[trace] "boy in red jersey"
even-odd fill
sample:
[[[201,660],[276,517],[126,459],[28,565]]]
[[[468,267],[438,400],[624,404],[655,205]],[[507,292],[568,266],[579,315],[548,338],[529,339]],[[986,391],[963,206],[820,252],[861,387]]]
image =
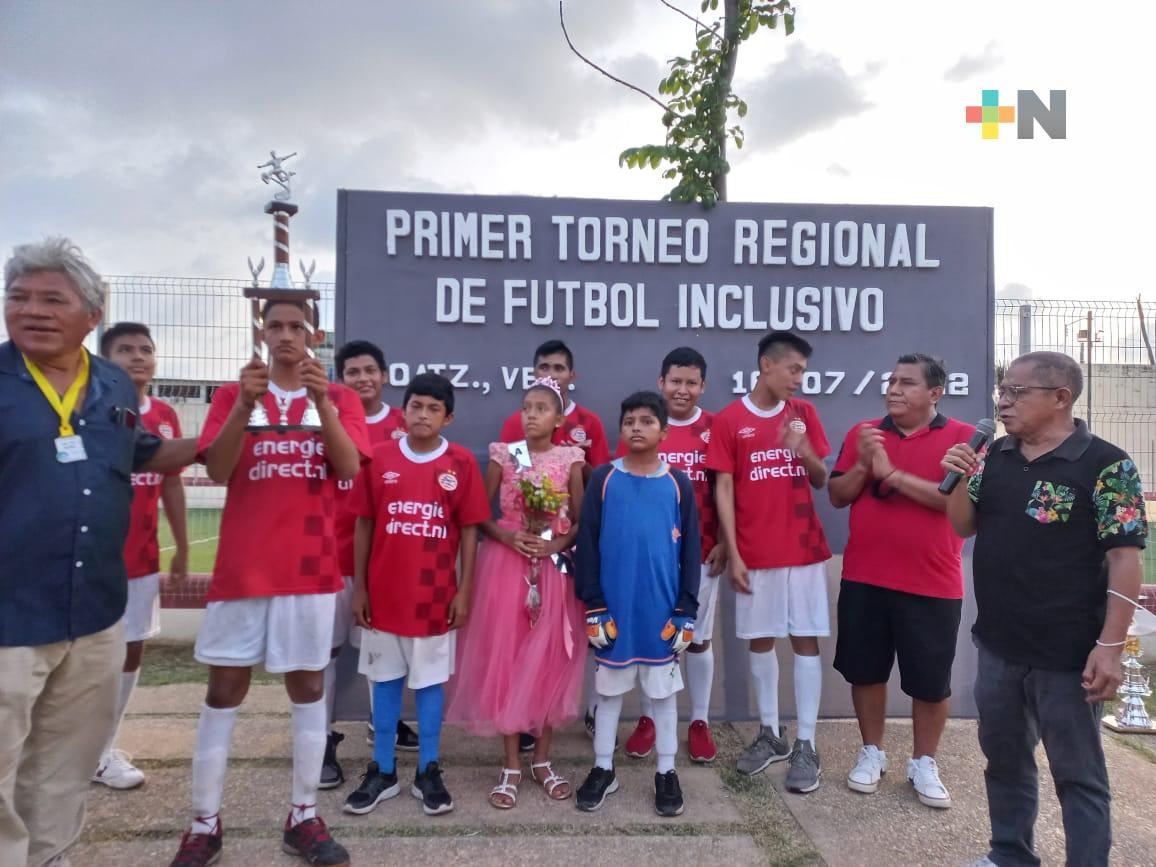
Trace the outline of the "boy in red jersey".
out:
[[[353,587],[353,545],[356,514],[349,501],[353,480],[338,482],[338,505],[336,528],[339,567],[345,585],[336,602],[334,626],[332,660],[325,671],[325,688],[328,723],[330,727],[321,778],[320,789],[332,789],[344,782],[344,774],[336,755],[336,747],[345,737],[332,729],[334,711],[337,658],[347,639],[353,647],[360,647],[360,630],[353,627],[352,603]],[[356,392],[362,404],[371,445],[403,437],[405,433],[404,415],[400,408],[390,406],[383,401],[382,392],[387,379],[384,355],[381,349],[370,341],[357,340],[346,343],[334,355],[337,379]],[[417,735],[403,722],[398,722],[397,736],[399,749],[417,750]],[[369,742],[374,741],[371,721],[369,727]],[[372,707],[372,682],[368,682],[370,701]]]
[[[750,662],[761,723],[759,734],[738,759],[738,771],[752,776],[777,761],[790,760],[786,789],[803,794],[818,789],[821,766],[814,744],[822,677],[818,638],[829,635],[825,562],[831,555],[813,503],[811,489],[823,488],[828,474],[823,459],[832,452],[816,412],[809,402],[795,398],[812,351],[810,344],[790,332],[771,332],[758,343],[759,375],[753,391],[716,414],[707,456],[707,468],[716,471],[716,507],[729,558],[729,574],[736,591],[736,630],[739,638],[750,640]],[[778,662],[774,651],[775,639],[789,636],[794,654],[794,679],[798,730],[793,749],[789,749],[778,719]]]
[[[428,373],[413,377],[403,400],[407,436],[374,447],[372,461],[360,471],[351,500],[356,511],[354,617],[362,629],[359,671],[374,681],[374,755],[357,790],[347,797],[344,810],[363,815],[400,792],[394,740],[405,682],[414,690],[418,720],[419,760],[410,794],[421,800],[426,815],[449,813],[455,805],[443,782],[438,760],[445,682],[452,676],[455,654],[454,629],[463,625],[468,615],[477,545],[477,526],[492,517],[478,463],[468,450],[443,438],[442,431],[453,419],[454,388],[444,376]],[[454,571],[460,548],[462,567],[460,581]]]
[[[597,415],[568,398],[569,391],[577,377],[574,367],[573,354],[561,340],[550,340],[540,345],[534,353],[534,376],[538,378],[553,377],[558,383],[567,402],[563,423],[555,432],[553,441],[555,445],[568,445],[581,447],[586,453],[585,479],[589,479],[589,472],[594,468],[610,461],[608,441],[603,425]],[[520,411],[511,414],[503,424],[500,435],[501,442],[517,442],[525,438],[522,428]]]
[[[697,351],[687,346],[673,349],[663,360],[658,385],[668,409],[668,435],[658,446],[659,457],[669,465],[686,473],[694,489],[700,524],[702,566],[698,594],[698,609],[694,639],[685,656],[688,690],[691,702],[691,721],[688,731],[688,754],[692,761],[706,763],[714,760],[718,753],[708,723],[710,697],[714,672],[714,654],[711,646],[718,591],[718,577],[726,566],[725,546],[718,540],[718,525],[714,502],[713,481],[705,466],[713,415],[698,406],[706,384],[706,359]],[[651,699],[640,691],[641,716],[625,747],[627,754],[638,758],[648,756],[655,745],[656,735]],[[615,456],[622,456],[627,452],[621,439]]]
[[[228,485],[217,556],[204,619],[195,645],[195,658],[210,667],[206,701],[199,720],[192,769],[193,823],[183,837],[172,867],[200,867],[218,860],[222,843],[219,813],[232,729],[249,685],[252,666],[263,662],[269,672],[283,673],[292,708],[293,752],[292,800],[283,835],[283,848],[313,864],[343,867],[349,863],[348,853],[330,835],[314,804],[326,745],[327,727],[323,673],[330,660],[335,600],[342,586],[337,560],[334,525],[338,479],[352,479],[370,450],[361,403],[349,388],[328,382],[322,364],[307,354],[310,332],[303,303],[269,300],[263,310],[263,337],[271,355],[269,366],[256,357],[242,369],[239,385],[225,384],[215,392],[199,443],[211,479]],[[260,401],[269,418],[287,427],[300,426],[309,400],[313,400],[322,430],[246,431],[252,409]]]
[[[132,473],[133,498],[128,537],[123,550],[129,583],[125,620],[126,655],[123,667],[114,727],[92,780],[115,789],[132,789],[144,783],[145,775],[132,764],[129,755],[114,748],[121,719],[138,680],[144,641],[158,635],[160,630],[159,607],[160,563],[157,535],[158,523],[158,500],[162,501],[175,544],[175,551],[170,562],[170,576],[179,583],[186,577],[188,548],[185,496],[179,472],[164,475],[153,472]],[[144,429],[167,439],[182,437],[176,411],[166,403],[148,395],[148,388],[156,373],[155,347],[148,326],[125,321],[110,328],[101,336],[101,354],[125,370],[137,390],[140,422]]]

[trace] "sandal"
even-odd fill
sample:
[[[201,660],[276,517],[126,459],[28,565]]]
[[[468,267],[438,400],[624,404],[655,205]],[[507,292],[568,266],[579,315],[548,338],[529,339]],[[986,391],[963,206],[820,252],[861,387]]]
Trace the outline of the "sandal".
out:
[[[491,805],[499,809],[512,809],[516,804],[518,792],[518,785],[521,781],[521,770],[505,768],[501,772],[500,782],[491,790],[489,798]],[[514,783],[509,779],[514,775],[518,775],[518,780]]]
[[[569,781],[555,772],[552,767],[550,761],[531,764],[531,777],[542,786],[550,799],[559,801],[568,799],[572,793]],[[547,772],[545,779],[539,780],[536,773],[538,768],[545,768]],[[561,794],[557,794],[559,789],[564,789]]]

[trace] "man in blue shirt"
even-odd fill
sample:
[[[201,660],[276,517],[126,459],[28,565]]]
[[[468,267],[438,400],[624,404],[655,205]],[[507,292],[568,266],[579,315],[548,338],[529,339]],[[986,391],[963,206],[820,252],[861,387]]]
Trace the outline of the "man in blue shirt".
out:
[[[4,313],[10,341],[0,344],[0,773],[0,850],[6,864],[67,865],[64,853],[80,833],[90,775],[113,724],[118,675],[125,656],[120,626],[126,604],[127,580],[122,555],[132,495],[130,478],[132,470],[172,471],[194,461],[195,440],[161,440],[139,427],[137,396],[127,373],[84,350],[83,341],[102,319],[105,285],[76,247],[63,237],[17,247],[4,268]]]

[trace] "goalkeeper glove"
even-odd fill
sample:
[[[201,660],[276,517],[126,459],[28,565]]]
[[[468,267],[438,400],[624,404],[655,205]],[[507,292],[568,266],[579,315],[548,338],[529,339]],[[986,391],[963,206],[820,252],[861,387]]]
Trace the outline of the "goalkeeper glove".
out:
[[[693,642],[695,625],[693,617],[675,614],[668,620],[661,633],[661,637],[669,642],[672,652],[676,654],[682,653]]]
[[[596,649],[604,649],[610,646],[617,638],[617,625],[607,609],[601,609],[597,611],[588,611],[586,621],[587,637],[590,645]]]

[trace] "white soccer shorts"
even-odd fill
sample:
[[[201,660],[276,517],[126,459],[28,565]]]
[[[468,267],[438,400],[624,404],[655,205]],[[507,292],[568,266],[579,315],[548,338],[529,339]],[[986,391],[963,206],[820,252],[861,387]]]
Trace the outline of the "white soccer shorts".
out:
[[[207,604],[203,623],[196,640],[194,657],[206,665],[250,667],[263,662],[268,672],[321,671],[330,663],[336,593],[324,593],[250,598],[214,601]]]
[[[824,637],[830,635],[826,569],[824,562],[802,566],[749,570],[751,594],[736,592],[736,634],[739,639],[798,637]]]

